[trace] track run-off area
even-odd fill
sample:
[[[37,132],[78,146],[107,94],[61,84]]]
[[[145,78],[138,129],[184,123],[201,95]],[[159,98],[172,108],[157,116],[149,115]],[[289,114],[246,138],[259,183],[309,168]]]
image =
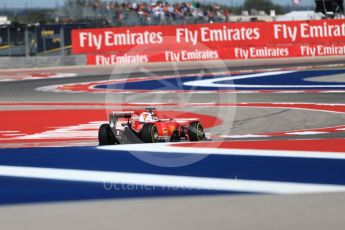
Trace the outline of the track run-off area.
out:
[[[115,68],[106,67],[88,68],[66,68],[13,71],[9,70],[0,72],[0,179],[5,186],[0,190],[0,205],[65,201],[159,197],[174,197],[198,195],[257,194],[303,194],[345,192],[345,100],[345,66],[339,65],[317,66],[311,65],[268,68],[242,68],[210,71],[206,69],[194,68],[175,70],[155,68],[139,68],[129,74],[122,74]],[[125,110],[143,110],[147,107],[155,107],[162,117],[199,118],[211,140],[198,143],[167,143],[111,146],[99,147],[97,138],[99,125],[107,122],[108,111]]]

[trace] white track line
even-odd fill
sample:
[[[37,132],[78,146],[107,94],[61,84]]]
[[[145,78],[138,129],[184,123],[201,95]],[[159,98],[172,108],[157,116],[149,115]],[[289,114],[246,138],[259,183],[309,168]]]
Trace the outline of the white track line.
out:
[[[330,132],[313,131],[301,131],[299,132],[288,132],[285,134],[290,135],[313,135],[326,134]]]
[[[149,186],[155,186],[167,188],[177,188],[194,190],[198,189],[216,191],[241,192],[263,193],[282,194],[296,194],[311,193],[334,192],[340,192],[345,191],[345,186],[313,184],[283,182],[261,181],[251,180],[227,179],[198,177],[146,174],[130,173],[112,172],[64,169],[42,168],[27,167],[5,166],[0,166],[0,176],[27,178],[40,179],[83,182],[122,184]]]
[[[254,78],[270,76],[286,74],[296,72],[294,71],[278,71],[276,72],[269,72],[250,74],[242,75],[228,76],[219,78],[215,78],[203,80],[195,80],[183,83],[183,85],[187,86],[196,87],[202,87],[200,86],[207,87],[214,87],[218,88],[225,87],[230,87],[234,88],[239,86],[242,87],[242,85],[236,84],[220,84],[215,82],[226,81],[230,81],[244,79],[250,78]],[[255,88],[255,86],[249,85],[250,86],[254,88]]]
[[[121,145],[107,146],[97,147],[98,149],[112,151],[144,152],[163,153],[186,154],[223,155],[243,156],[276,157],[302,158],[321,159],[341,159],[345,160],[345,153],[327,152],[303,151],[272,150],[266,150],[240,149],[214,148],[214,144],[211,148],[205,147],[182,147],[176,146],[172,146],[168,143],[158,143],[154,144],[145,144],[125,145]],[[211,144],[213,142],[208,142]]]

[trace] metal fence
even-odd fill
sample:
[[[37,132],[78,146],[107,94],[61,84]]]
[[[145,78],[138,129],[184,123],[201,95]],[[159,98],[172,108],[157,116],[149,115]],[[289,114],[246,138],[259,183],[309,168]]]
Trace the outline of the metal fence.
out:
[[[73,29],[84,28],[90,27],[85,24],[56,24],[54,25],[26,26],[27,25],[16,25],[6,26],[0,27],[0,56],[5,57],[25,56],[52,55],[66,55],[70,54],[71,44],[71,32]]]
[[[21,26],[6,26],[8,27],[4,27],[0,28],[0,56],[24,56],[27,48],[28,56],[30,53],[30,51],[32,47],[24,45],[32,38],[32,37],[35,33],[32,29],[23,27]]]

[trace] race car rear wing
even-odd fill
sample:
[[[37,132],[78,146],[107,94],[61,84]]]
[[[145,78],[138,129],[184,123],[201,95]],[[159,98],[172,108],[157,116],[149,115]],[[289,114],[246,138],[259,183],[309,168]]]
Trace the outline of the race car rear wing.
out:
[[[113,128],[115,127],[117,123],[119,118],[124,118],[129,120],[127,122],[129,123],[131,118],[134,113],[135,112],[113,112],[109,114],[109,122],[111,127]]]
[[[134,112],[112,112],[110,115],[110,117],[120,118],[124,118],[128,119],[132,118],[132,116]]]

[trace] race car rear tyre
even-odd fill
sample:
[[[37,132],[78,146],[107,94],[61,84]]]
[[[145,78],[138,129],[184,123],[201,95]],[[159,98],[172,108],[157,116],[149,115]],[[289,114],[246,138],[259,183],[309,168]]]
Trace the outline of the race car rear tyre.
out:
[[[109,124],[104,124],[100,126],[98,138],[99,140],[99,145],[103,146],[108,145],[113,145],[117,143],[113,134],[111,130],[111,128]]]
[[[145,143],[154,143],[158,142],[159,137],[158,130],[157,126],[153,124],[144,124],[144,126],[143,126],[140,134],[141,140]]]
[[[192,142],[196,142],[200,141],[205,140],[205,134],[202,126],[200,122],[192,122],[189,127],[188,132],[189,130],[189,140]]]

